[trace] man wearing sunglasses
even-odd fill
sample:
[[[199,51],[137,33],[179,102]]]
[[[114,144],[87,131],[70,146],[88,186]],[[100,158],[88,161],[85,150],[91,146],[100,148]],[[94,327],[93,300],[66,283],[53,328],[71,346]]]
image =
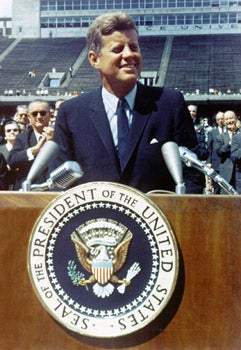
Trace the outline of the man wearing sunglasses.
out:
[[[46,141],[52,139],[54,130],[49,126],[50,116],[50,110],[49,105],[46,101],[42,100],[35,100],[29,103],[28,110],[28,119],[31,126],[24,132],[19,134],[16,138],[13,148],[10,153],[8,159],[8,163],[11,167],[11,168],[16,170],[16,181],[14,186],[14,190],[20,189],[22,183],[26,178],[33,162],[36,156]],[[38,175],[34,181],[36,183],[40,183],[45,182],[47,173],[43,173]]]

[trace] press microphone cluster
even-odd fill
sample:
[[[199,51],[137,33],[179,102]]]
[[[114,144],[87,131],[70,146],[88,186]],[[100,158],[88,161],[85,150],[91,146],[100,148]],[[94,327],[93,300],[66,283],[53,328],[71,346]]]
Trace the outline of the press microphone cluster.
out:
[[[219,184],[219,186],[223,188],[229,195],[238,195],[238,192],[234,189],[232,185],[231,185],[221,176],[212,168],[208,166],[200,160],[198,158],[196,154],[187,148],[183,146],[179,146],[180,157],[187,166],[195,168],[201,172],[208,176],[214,181]]]

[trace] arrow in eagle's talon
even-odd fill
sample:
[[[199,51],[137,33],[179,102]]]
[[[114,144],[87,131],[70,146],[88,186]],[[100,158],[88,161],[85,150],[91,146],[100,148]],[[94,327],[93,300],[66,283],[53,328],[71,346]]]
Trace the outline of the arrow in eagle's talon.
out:
[[[130,285],[131,281],[141,270],[139,263],[135,262],[130,268],[128,271],[126,276],[124,280],[123,279],[123,284],[117,288],[117,289],[119,293],[124,294],[125,292],[125,288]]]

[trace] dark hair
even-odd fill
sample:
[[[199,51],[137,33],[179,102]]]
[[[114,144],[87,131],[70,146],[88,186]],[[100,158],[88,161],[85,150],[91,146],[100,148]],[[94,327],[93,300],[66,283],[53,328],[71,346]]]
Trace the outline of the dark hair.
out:
[[[132,18],[128,15],[122,12],[117,12],[115,13],[108,13],[98,16],[91,25],[88,31],[86,41],[87,39],[87,45],[89,50],[93,50],[95,53],[99,54],[102,46],[102,37],[107,35],[111,35],[113,32],[117,31],[130,30],[134,30],[138,33],[137,28]]]

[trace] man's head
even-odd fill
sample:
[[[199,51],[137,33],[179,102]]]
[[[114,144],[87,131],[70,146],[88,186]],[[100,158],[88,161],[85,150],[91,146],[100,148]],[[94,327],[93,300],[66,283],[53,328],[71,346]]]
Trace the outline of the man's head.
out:
[[[93,51],[98,55],[101,53],[101,49],[103,45],[103,37],[110,35],[117,31],[135,30],[137,34],[136,26],[131,17],[122,12],[118,12],[116,13],[108,13],[101,15],[94,20],[89,29],[87,35],[87,45],[89,51]]]
[[[28,107],[28,115],[29,121],[33,128],[35,130],[40,133],[42,133],[43,129],[49,125],[50,118],[50,114],[49,105],[46,101],[40,100],[31,101]]]
[[[18,105],[16,108],[16,112],[14,116],[14,120],[21,123],[26,124],[28,123],[28,109],[27,105]]]
[[[62,98],[61,98],[57,100],[56,99],[55,105],[55,109],[54,116],[57,117],[58,112],[60,105],[66,100]]]
[[[131,17],[121,12],[116,13],[108,13],[97,17],[90,27],[87,36],[87,43],[89,50],[89,60],[91,65],[100,72],[103,84],[108,91],[118,96],[123,96],[129,92],[134,86],[140,74],[142,65],[142,60],[139,46],[137,29]]]
[[[229,110],[224,113],[224,124],[228,129],[234,133],[236,132],[237,128],[237,117],[234,111],[230,110]]]
[[[224,113],[220,111],[220,112],[217,113],[215,117],[216,124],[221,127],[225,126],[224,125]]]
[[[197,106],[195,105],[188,105],[188,109],[190,114],[193,120],[194,119],[195,119],[197,115]]]
[[[62,98],[56,100],[52,111],[50,110],[51,114],[50,112],[50,126],[54,127],[56,120],[56,119],[60,105],[66,100]]]

